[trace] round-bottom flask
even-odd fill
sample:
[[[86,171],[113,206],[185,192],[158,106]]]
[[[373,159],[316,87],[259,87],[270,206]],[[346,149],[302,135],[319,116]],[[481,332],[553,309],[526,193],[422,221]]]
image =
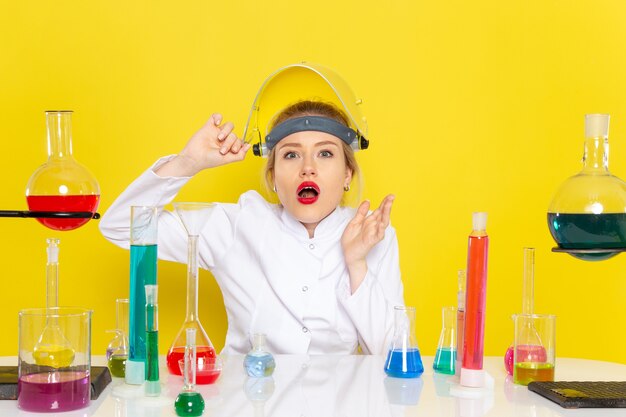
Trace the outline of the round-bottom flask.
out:
[[[100,194],[99,186],[95,178],[88,169],[76,161],[72,155],[72,140],[71,121],[72,111],[46,111],[48,151],[48,161],[37,169],[29,179],[26,190],[26,198],[28,206],[31,211],[74,212],[90,212],[95,214],[98,206]],[[40,223],[52,229],[63,231],[76,229],[88,222],[91,218],[37,218]]]
[[[609,114],[591,114],[585,116],[585,137],[583,161],[583,169],[577,174],[567,179],[557,191],[548,209],[548,225],[551,233],[559,248],[554,250],[566,252],[577,258],[590,261],[596,261],[610,258],[622,251],[626,250],[626,183],[608,171],[608,155],[609,149],[608,140]]]
[[[273,355],[267,350],[266,343],[266,334],[253,334],[253,348],[246,355],[244,359],[244,368],[249,376],[258,378],[271,376],[273,374],[275,367],[275,361]]]

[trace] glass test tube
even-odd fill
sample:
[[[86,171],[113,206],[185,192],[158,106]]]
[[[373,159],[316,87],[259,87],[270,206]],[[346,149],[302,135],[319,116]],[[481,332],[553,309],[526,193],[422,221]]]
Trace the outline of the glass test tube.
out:
[[[483,353],[484,343],[484,333],[486,298],[488,247],[489,240],[486,230],[487,213],[473,213],[473,229],[468,239],[467,279],[465,313],[464,348],[460,381],[461,385],[472,387],[484,387]]]
[[[130,282],[129,311],[129,358],[126,364],[126,372],[125,379],[127,384],[143,384],[145,377],[146,343],[145,285],[157,285],[157,208],[146,206],[132,206],[131,211]]]
[[[147,396],[159,396],[161,391],[159,380],[158,345],[158,307],[157,303],[158,293],[158,285],[145,285],[146,303],[146,375],[145,392]]]

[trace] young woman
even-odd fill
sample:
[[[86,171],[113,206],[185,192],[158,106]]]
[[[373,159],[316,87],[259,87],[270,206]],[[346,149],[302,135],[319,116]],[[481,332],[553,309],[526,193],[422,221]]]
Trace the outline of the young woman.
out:
[[[358,351],[375,354],[387,353],[393,330],[393,306],[404,304],[395,231],[388,223],[394,196],[388,195],[373,212],[369,212],[369,201],[364,201],[356,210],[341,206],[342,198],[359,169],[349,139],[354,132],[349,128],[346,116],[333,105],[305,100],[288,107],[277,116],[266,142],[269,151],[266,174],[269,187],[276,192],[280,204],[271,204],[255,191],[244,192],[236,204],[217,203],[199,239],[199,266],[212,272],[222,291],[228,319],[228,329],[223,352],[244,354],[251,348],[251,334],[266,333],[269,351],[276,353],[348,354]],[[235,136],[232,123],[222,123],[222,115],[214,114],[192,138],[178,155],[162,158],[136,180],[120,195],[100,221],[100,230],[107,239],[124,248],[129,248],[130,205],[163,206],[171,202],[184,184],[201,170],[243,160],[250,147]],[[173,212],[162,210],[159,216],[158,248],[159,258],[183,263],[187,261],[187,234]]]

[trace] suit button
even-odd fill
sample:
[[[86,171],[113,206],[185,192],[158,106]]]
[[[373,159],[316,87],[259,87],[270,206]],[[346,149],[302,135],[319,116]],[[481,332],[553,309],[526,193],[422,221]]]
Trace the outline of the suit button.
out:
[[[302,327],[303,334],[304,333],[308,333],[309,331],[310,330],[306,327]]]
[[[309,249],[313,250],[314,248],[315,250],[315,245],[311,243],[310,245],[309,243]]]

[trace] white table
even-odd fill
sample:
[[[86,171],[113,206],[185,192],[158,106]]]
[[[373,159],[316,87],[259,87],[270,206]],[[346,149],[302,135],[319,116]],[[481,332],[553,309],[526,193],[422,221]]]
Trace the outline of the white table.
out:
[[[447,378],[432,372],[432,357],[423,357],[425,372],[419,379],[408,380],[389,378],[383,372],[384,356],[330,356],[276,355],[277,366],[273,377],[264,385],[244,375],[242,356],[225,357],[222,374],[215,384],[198,387],[206,402],[205,417],[261,416],[284,417],[304,416],[323,417],[339,416],[374,417],[417,416],[470,417],[486,416],[545,417],[557,416],[580,417],[626,416],[626,409],[589,409],[567,410],[536,394],[528,391],[526,387],[514,385],[506,374],[500,357],[485,357],[485,368],[495,380],[493,394],[480,399],[463,399],[450,396]],[[182,378],[167,375],[166,368],[161,367],[163,395],[157,398],[142,397],[140,388],[136,390],[137,396],[117,377],[96,401],[83,410],[54,414],[37,414],[18,410],[16,401],[0,401],[0,417],[23,416],[104,417],[156,417],[175,416],[173,403],[182,386]],[[590,360],[558,358],[556,368],[555,380],[593,380],[597,381],[626,380],[626,365]],[[0,365],[16,364],[16,357],[0,357]],[[104,357],[93,357],[94,365],[102,365]],[[268,398],[263,402],[263,389]]]

